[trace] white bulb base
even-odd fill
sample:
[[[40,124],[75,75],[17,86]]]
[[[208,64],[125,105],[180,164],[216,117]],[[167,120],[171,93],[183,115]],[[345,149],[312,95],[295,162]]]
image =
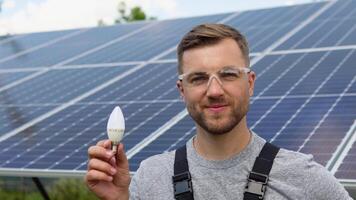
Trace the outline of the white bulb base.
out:
[[[116,154],[118,145],[120,144],[118,143],[112,142],[112,150],[114,154]]]

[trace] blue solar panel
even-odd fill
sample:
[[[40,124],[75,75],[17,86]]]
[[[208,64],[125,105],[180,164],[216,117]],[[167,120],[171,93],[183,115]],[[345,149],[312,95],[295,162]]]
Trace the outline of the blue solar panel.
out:
[[[120,66],[116,67],[86,68],[82,69],[78,68],[56,69],[51,70],[34,79],[28,81],[0,93],[0,97],[4,97],[0,101],[1,104],[6,105],[11,105],[11,107],[4,107],[4,112],[10,108],[16,107],[20,110],[25,109],[25,111],[17,113],[18,117],[23,118],[22,123],[28,122],[32,118],[38,117],[46,111],[50,111],[54,106],[58,106],[63,103],[67,102],[72,99],[117,76],[131,67],[129,66]],[[4,122],[0,128],[0,133],[5,134],[13,122],[10,118],[9,120],[4,120]],[[51,105],[49,106],[42,107],[44,104]],[[41,109],[41,112],[36,111]]]
[[[25,50],[27,50],[50,41],[57,38],[70,34],[78,30],[70,30],[68,31],[63,31],[45,32],[28,34],[24,34],[11,37],[12,38],[7,38],[2,41],[0,41],[0,61],[7,57]],[[1,64],[0,62],[0,66],[2,66]]]
[[[283,44],[276,49],[293,49],[306,48],[325,47],[339,45],[352,45],[356,44],[356,39],[355,35],[356,31],[356,1],[352,0],[348,0],[344,1],[337,1],[334,6],[331,7],[325,12],[312,22],[308,24],[305,28],[301,30],[291,38]]]
[[[46,113],[50,110],[51,110],[56,106],[46,105],[39,106],[29,105],[6,105],[5,106],[6,102],[2,102],[0,106],[0,136],[20,126],[41,115]],[[28,133],[33,132],[37,129],[30,129],[26,131],[25,131],[23,136],[26,137]],[[3,100],[6,98],[4,93],[0,93],[0,99]]]
[[[356,161],[355,163],[356,157],[356,144],[355,135],[353,138],[352,145],[344,159],[342,161],[335,174],[336,177],[340,179],[346,179],[355,180],[356,178]],[[350,104],[346,106],[351,106],[355,107],[356,105],[356,104],[353,98],[352,101],[354,102],[347,102]],[[339,110],[341,111],[337,114],[341,114],[341,112],[347,112],[350,111],[344,108],[345,109]],[[348,114],[353,114],[354,116],[354,113],[350,113]],[[354,130],[351,131],[355,131],[355,128]]]
[[[7,72],[1,73],[0,71],[0,88],[1,88],[7,85],[23,78],[35,72],[30,72],[24,71],[22,72]]]
[[[152,26],[144,31],[126,39],[126,40],[97,52],[94,55],[86,56],[69,64],[82,64],[105,63],[129,61],[142,61],[147,60],[165,50],[171,48],[179,42],[179,37],[189,30],[193,26],[197,24],[211,22],[217,22],[227,16],[227,14],[222,14],[220,15],[206,16],[187,19],[167,20]]]
[[[172,151],[186,143],[195,133],[195,130],[193,122],[189,116],[187,116],[181,120],[168,131],[155,140],[130,159],[130,170],[133,171],[137,170],[141,161],[150,156],[162,153],[166,151]]]
[[[287,9],[283,7],[256,11],[252,11],[243,13],[239,16],[233,20],[231,20],[228,24],[240,29],[247,37],[249,41],[250,47],[251,52],[257,52],[262,51],[271,45],[280,38],[291,30],[298,24],[302,21],[306,19],[326,4],[324,3],[318,3],[314,4],[309,4],[298,6],[294,6]]]
[[[101,102],[124,101],[131,101],[142,94],[153,89],[157,92],[151,92],[146,95],[142,96],[139,100],[155,100],[159,94],[161,94],[164,92],[169,92],[165,95],[161,99],[167,100],[178,99],[179,95],[175,88],[176,81],[177,77],[176,71],[176,63],[170,63],[166,64],[152,64],[148,65],[142,69],[135,72],[126,77],[114,84],[92,95],[87,98],[82,100],[81,102]],[[155,89],[158,88],[159,90]]]
[[[13,104],[42,104],[46,103],[55,104],[66,102],[81,94],[113,78],[133,66],[120,66],[116,67],[108,67],[82,68],[53,69],[42,75],[10,89],[6,90],[9,100]],[[46,82],[46,85],[42,84]]]
[[[266,139],[282,147],[312,154],[319,163],[328,166],[339,158],[333,154],[341,146],[356,117],[355,107],[356,97],[355,46],[342,47],[341,45],[355,45],[355,0],[348,0],[335,2],[322,2],[293,6],[242,12],[237,14],[226,14],[106,27],[87,30],[79,30],[78,34],[13,59],[1,60],[15,54],[9,46],[11,40],[0,43],[0,67],[7,70],[0,71],[0,174],[10,168],[25,171],[36,169],[54,173],[58,170],[63,170],[74,175],[83,174],[86,169],[88,147],[107,137],[105,132],[107,119],[112,109],[118,104],[123,110],[126,122],[126,135],[123,141],[129,154],[131,171],[135,171],[142,160],[154,154],[172,150],[183,144],[196,133],[193,122],[184,110],[184,105],[176,88],[177,77],[175,47],[183,34],[193,26],[206,22],[218,22],[222,20],[246,33],[251,45],[253,69],[257,75],[254,95],[251,99],[250,111],[247,116],[249,126],[257,133]],[[75,31],[63,32],[41,33],[39,39],[27,40],[37,34],[19,36],[13,41],[23,41],[26,50],[33,46],[45,44]],[[353,178],[349,174],[353,172],[350,167],[355,154],[353,146],[335,174],[340,178]],[[7,89],[1,89],[36,72],[44,72],[39,75]],[[23,67],[36,71],[20,69],[9,73],[9,69]],[[39,68],[59,64],[57,68]],[[280,44],[276,49],[270,49],[276,42]],[[314,49],[317,47],[329,47],[324,49]],[[332,7],[323,10],[328,4]],[[312,48],[311,51],[299,48]],[[161,131],[164,126],[168,130]],[[156,138],[151,140],[153,134]]]
[[[88,146],[95,144],[98,140],[106,138],[105,128],[108,116],[107,114],[117,104],[88,104],[86,105],[73,105],[62,112],[47,119],[30,128],[37,131],[28,134],[26,138],[22,136],[28,131],[28,129],[15,136],[8,139],[0,144],[1,149],[0,158],[1,162],[0,167],[23,168],[41,168],[48,169],[53,167],[53,159],[58,160],[64,158],[63,163],[58,163],[55,168],[68,169],[74,169],[65,167],[71,163],[66,163],[66,159],[75,159],[77,167],[82,163],[86,163],[86,153]],[[126,134],[124,141],[127,149],[131,148],[156,129],[178,113],[183,107],[177,106],[180,102],[172,102],[166,103],[152,102],[150,103],[119,103],[125,114],[126,126]],[[82,170],[86,168],[85,164],[84,166],[79,166]]]
[[[71,59],[76,56],[87,51],[116,39],[145,26],[148,23],[135,23],[123,26],[125,25],[120,25],[109,27],[103,27],[87,30],[83,30],[77,34],[60,41],[52,44],[43,48],[31,52],[3,62],[2,63],[0,59],[0,68],[13,68],[18,67],[22,68],[27,67],[42,67],[49,66],[63,62],[67,59]],[[14,40],[13,43],[20,43],[20,41]],[[1,51],[1,45],[0,48]]]

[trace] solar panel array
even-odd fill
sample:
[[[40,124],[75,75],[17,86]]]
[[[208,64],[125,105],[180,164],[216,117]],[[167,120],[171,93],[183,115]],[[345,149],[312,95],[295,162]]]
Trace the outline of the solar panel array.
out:
[[[324,165],[344,182],[356,183],[356,83],[356,0],[340,0],[224,14],[187,18],[64,31],[26,34],[0,38],[0,174],[17,176],[80,176],[85,173],[87,160],[87,148],[106,137],[106,125],[110,111],[119,104],[125,114],[126,130],[124,141],[132,172],[136,171],[141,161],[149,156],[174,149],[183,144],[195,134],[195,128],[175,87],[177,77],[175,49],[182,35],[196,25],[202,23],[224,23],[236,27],[246,35],[250,43],[252,68],[257,74],[255,94],[252,99],[248,119],[249,126],[262,137],[282,147],[314,155],[316,161]]]

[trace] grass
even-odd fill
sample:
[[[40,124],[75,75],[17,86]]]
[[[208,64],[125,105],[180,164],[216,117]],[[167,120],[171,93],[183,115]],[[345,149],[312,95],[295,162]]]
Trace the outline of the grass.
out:
[[[68,179],[55,179],[53,180],[41,179],[42,184],[45,186],[46,190],[49,195],[51,200],[97,200],[94,194],[89,191],[85,185],[82,179]],[[30,178],[2,178],[0,181],[0,200],[39,200],[44,199],[40,193],[37,189],[35,185]]]

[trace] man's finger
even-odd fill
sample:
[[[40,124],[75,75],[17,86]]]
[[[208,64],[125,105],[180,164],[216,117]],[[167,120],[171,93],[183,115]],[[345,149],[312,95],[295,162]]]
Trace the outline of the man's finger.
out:
[[[114,155],[112,151],[101,146],[91,146],[88,150],[88,155],[89,159],[93,158],[97,158],[105,161],[109,161]]]
[[[107,162],[105,162],[101,160],[93,158],[88,163],[88,170],[92,170],[93,169],[99,171],[104,172],[109,175],[113,175],[116,174],[117,170],[117,169],[113,167]]]
[[[113,179],[113,177],[103,172],[96,170],[89,170],[87,173],[85,178],[87,182],[94,181],[106,181],[111,182]]]

